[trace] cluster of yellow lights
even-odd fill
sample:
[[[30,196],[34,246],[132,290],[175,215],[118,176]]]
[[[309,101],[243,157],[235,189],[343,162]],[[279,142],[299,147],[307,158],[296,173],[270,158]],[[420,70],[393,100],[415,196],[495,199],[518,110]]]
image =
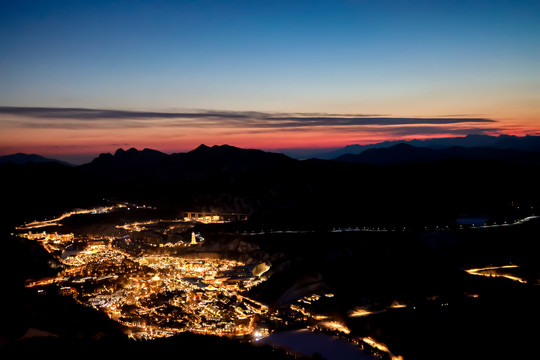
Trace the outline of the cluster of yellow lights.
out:
[[[260,276],[265,271],[258,271],[256,275],[242,262],[222,259],[184,259],[167,255],[149,256],[134,256],[113,246],[112,238],[94,239],[80,238],[82,247],[67,248],[75,239],[74,234],[36,233],[29,232],[18,236],[40,242],[49,252],[54,254],[64,268],[56,277],[27,281],[26,287],[45,286],[58,283],[62,294],[72,296],[80,303],[103,311],[112,319],[126,326],[132,338],[152,338],[171,335],[183,331],[220,335],[247,335],[253,332],[254,315],[265,313],[269,308],[255,300],[242,296],[242,292],[266,279]],[[37,221],[17,227],[24,230],[50,226],[60,226],[62,220],[73,215],[104,213],[125,205],[120,204],[115,206],[72,211],[50,220]],[[117,226],[130,231],[142,231],[148,226],[164,220],[155,220]],[[206,222],[223,221],[220,217],[213,216],[197,219]],[[156,296],[160,296],[167,302],[159,301],[154,305]],[[182,222],[182,220],[168,220],[165,222]],[[173,247],[173,244],[166,244],[162,247]],[[167,326],[173,322],[176,326]]]
[[[236,261],[217,259],[185,259],[169,256],[150,256],[134,257],[109,245],[95,244],[87,247],[73,256],[61,260],[67,267],[54,278],[44,279],[27,283],[28,287],[57,283],[62,285],[66,295],[72,295],[82,304],[92,306],[104,312],[112,319],[126,326],[131,337],[139,339],[169,336],[184,331],[206,334],[223,335],[247,335],[252,333],[254,316],[266,312],[267,307],[241,295],[241,289],[248,289],[265,279],[255,278],[241,269],[245,264]],[[167,325],[167,323],[177,321],[176,317],[160,311],[163,305],[155,305],[151,299],[160,294],[173,293],[178,290],[184,293],[183,297],[171,296],[166,306],[173,312],[184,314],[185,326],[177,327]],[[77,284],[87,281],[93,284],[103,282],[104,286],[99,286],[91,293],[77,291]],[[234,281],[229,281],[229,273],[241,276]],[[122,277],[122,284],[117,283]],[[132,310],[126,312],[126,307]],[[144,268],[151,268],[150,272]]]
[[[269,269],[265,265],[257,272],[248,274],[244,263],[226,259],[192,259],[163,255],[150,255],[134,256],[113,246],[111,241],[93,243],[78,251],[73,251],[67,257],[57,259],[66,267],[56,277],[27,282],[26,287],[32,287],[59,284],[61,294],[72,296],[80,303],[103,311],[112,319],[125,326],[129,336],[136,339],[149,339],[169,336],[185,331],[197,333],[229,336],[236,335],[251,335],[257,340],[268,335],[268,328],[255,328],[254,321],[257,315],[281,321],[276,312],[268,313],[268,307],[242,295],[243,291],[265,280],[260,275]],[[343,322],[331,320],[327,315],[311,314],[311,305],[325,296],[331,298],[334,294],[328,293],[323,295],[313,294],[300,299],[289,308],[300,313],[305,317],[316,320],[321,328],[349,335],[351,331]],[[42,233],[29,233],[19,235],[32,240],[38,240],[50,253],[57,253],[73,242],[74,234]],[[111,211],[115,207],[103,207],[94,209],[73,211],[51,220],[37,221],[22,226],[17,229],[30,229],[48,226],[61,226],[60,220],[76,214],[100,213]],[[401,356],[394,356],[385,345],[369,337],[357,339],[381,351],[388,353],[392,360],[402,360]],[[159,221],[138,222],[116,227],[130,231],[141,231]],[[358,308],[350,313],[351,317],[365,316],[375,313],[364,308]],[[224,221],[219,216],[207,216],[196,220],[207,223]],[[496,270],[492,269],[470,269],[469,274],[482,275],[483,270]],[[180,316],[185,325],[178,327],[167,325],[176,322]],[[395,301],[389,308],[397,308],[407,306]],[[163,296],[166,302],[155,302],[156,297]],[[173,247],[172,243],[160,247]],[[84,282],[90,285],[81,287]]]
[[[215,215],[211,215],[209,216],[204,216],[195,218],[193,217],[184,217],[184,222],[194,221],[206,224],[215,223],[222,223],[226,222],[221,216]]]
[[[48,233],[44,231],[40,233],[33,233],[31,232],[19,234],[20,237],[25,238],[31,240],[39,241],[44,248],[50,253],[57,251],[61,251],[67,244],[71,243],[74,239],[74,233],[64,234],[52,233]]]

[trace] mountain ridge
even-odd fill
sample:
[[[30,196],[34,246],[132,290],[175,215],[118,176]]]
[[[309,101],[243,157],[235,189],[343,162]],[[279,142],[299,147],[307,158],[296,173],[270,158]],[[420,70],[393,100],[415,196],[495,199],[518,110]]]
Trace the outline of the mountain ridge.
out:
[[[454,146],[446,148],[435,149],[431,148],[414,146],[407,143],[399,143],[393,146],[382,148],[374,148],[365,150],[359,154],[346,154],[334,159],[338,161],[379,165],[383,165],[400,164],[410,162],[430,162],[451,159],[490,160],[495,160],[511,162],[523,164],[540,164],[540,152],[535,152],[523,151],[512,149],[502,149],[487,147],[466,147]]]
[[[218,172],[235,170],[240,172],[255,168],[266,168],[282,162],[294,162],[298,161],[281,154],[254,149],[244,149],[228,145],[215,145],[211,147],[202,144],[190,152],[166,154],[152,149],[139,150],[132,148],[127,150],[117,149],[114,154],[107,153],[101,154],[90,163],[79,166],[82,170],[98,173],[106,178],[121,182],[126,180],[134,174],[138,174],[142,177],[151,178],[160,177],[164,180],[172,181],[184,178],[189,179],[195,179],[201,177],[210,172]]]
[[[74,165],[70,163],[56,159],[48,158],[42,156],[37,154],[28,154],[19,152],[19,153],[10,154],[8,155],[0,156],[0,164],[9,163],[9,162],[17,164],[36,163],[58,163],[64,165],[73,167]]]
[[[430,158],[423,162],[402,162],[380,165],[314,159],[296,160],[282,154],[225,146],[209,146],[204,145],[190,152],[169,155],[149,149],[140,150],[132,149],[117,151],[113,154],[102,154],[90,163],[76,167],[68,167],[56,163],[0,164],[0,171],[10,175],[1,178],[3,188],[7,189],[6,206],[11,209],[9,216],[23,216],[32,222],[40,211],[58,213],[57,209],[73,208],[101,202],[105,199],[147,204],[177,214],[186,210],[238,212],[251,214],[255,222],[283,227],[290,226],[318,227],[327,224],[361,225],[382,222],[394,224],[427,223],[455,219],[458,213],[494,213],[511,210],[511,204],[520,203],[522,209],[532,209],[540,205],[540,164],[532,162],[506,161],[495,158]],[[397,149],[404,155],[413,151],[436,153],[439,151],[402,144]],[[395,148],[379,149],[395,153]]]
[[[501,149],[511,149],[523,151],[540,151],[540,136],[531,135],[519,136],[502,134],[497,136],[476,134],[470,134],[463,137],[455,137],[405,140],[394,140],[364,145],[354,144],[348,145],[342,148],[328,152],[323,152],[310,156],[313,157],[330,160],[346,154],[359,154],[364,151],[375,148],[384,148],[391,147],[400,143],[404,143],[419,147],[438,149],[456,146],[465,147],[491,147]]]

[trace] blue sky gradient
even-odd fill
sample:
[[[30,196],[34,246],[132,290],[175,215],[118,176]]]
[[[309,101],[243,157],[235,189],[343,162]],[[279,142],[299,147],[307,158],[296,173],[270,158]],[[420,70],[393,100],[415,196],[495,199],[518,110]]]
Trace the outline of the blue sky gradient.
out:
[[[540,1],[188,1],[34,1],[0,1],[0,106],[77,107],[104,109],[167,111],[183,109],[312,113],[373,114],[401,117],[455,115],[492,118],[501,122],[501,132],[537,131],[540,111]]]

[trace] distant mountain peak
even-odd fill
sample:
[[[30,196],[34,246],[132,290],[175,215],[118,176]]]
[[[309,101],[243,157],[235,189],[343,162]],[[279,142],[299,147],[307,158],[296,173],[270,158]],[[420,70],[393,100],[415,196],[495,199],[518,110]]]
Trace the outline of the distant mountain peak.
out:
[[[418,148],[418,146],[414,146],[410,144],[402,142],[401,142],[389,148],[392,149],[411,149]]]
[[[139,151],[139,150],[133,147],[132,147],[127,150],[125,150],[122,148],[117,149],[114,154],[116,156],[127,154],[135,154],[144,151],[144,150]]]
[[[370,149],[381,148],[388,148],[400,143],[404,143],[419,147],[434,149],[441,149],[456,146],[467,148],[476,147],[488,147],[502,149],[512,149],[521,151],[540,152],[540,136],[531,135],[521,136],[502,134],[497,135],[475,134],[469,134],[465,136],[406,140],[395,140],[363,145],[355,144],[346,146],[342,148],[324,153],[320,153],[316,157],[323,159],[336,159],[345,154],[359,154]]]
[[[9,163],[9,162],[17,164],[36,163],[57,163],[68,166],[75,166],[71,164],[63,161],[54,159],[48,158],[35,154],[27,154],[18,152],[20,153],[11,154],[11,155],[0,156],[0,163]]]
[[[219,145],[214,145],[210,147],[204,144],[202,144],[195,149],[189,152],[189,153],[194,154],[214,154],[235,151],[239,152],[248,151],[247,149],[244,149],[233,146],[227,144]]]
[[[205,150],[210,149],[210,147],[204,144],[199,145],[197,148],[193,149],[195,150]]]
[[[346,154],[339,157],[335,160],[339,161],[379,165],[400,164],[410,162],[428,162],[452,159],[485,160],[495,160],[519,163],[523,163],[538,164],[540,161],[538,156],[540,152],[529,152],[508,148],[451,146],[443,148],[432,148],[413,145],[406,143],[400,143],[390,147],[373,148],[365,150],[359,154]]]
[[[148,148],[144,148],[143,150],[139,150],[133,147],[126,150],[122,148],[118,148],[115,152],[113,156],[116,157],[121,156],[125,156],[141,154],[160,154],[165,155],[165,154],[157,150],[152,149]],[[102,154],[100,155],[104,155],[106,154]]]
[[[215,149],[239,149],[241,148],[237,148],[237,147],[226,144],[221,144],[223,145],[213,145],[212,148]]]

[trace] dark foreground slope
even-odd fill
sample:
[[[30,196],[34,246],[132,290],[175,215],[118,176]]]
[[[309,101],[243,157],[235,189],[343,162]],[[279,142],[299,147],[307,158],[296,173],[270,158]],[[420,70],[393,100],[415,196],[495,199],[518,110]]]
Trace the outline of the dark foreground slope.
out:
[[[47,336],[35,337],[10,343],[0,347],[0,354],[9,358],[19,358],[52,356],[62,358],[70,358],[74,357],[87,359],[96,358],[123,358],[140,359],[154,357],[176,358],[181,357],[201,359],[220,359],[233,358],[241,360],[259,359],[264,360],[275,360],[302,359],[303,357],[289,355],[282,350],[275,349],[269,346],[259,346],[246,343],[240,343],[231,339],[185,333],[169,338],[157,339],[150,341],[134,341],[123,338],[108,338],[94,339]]]

